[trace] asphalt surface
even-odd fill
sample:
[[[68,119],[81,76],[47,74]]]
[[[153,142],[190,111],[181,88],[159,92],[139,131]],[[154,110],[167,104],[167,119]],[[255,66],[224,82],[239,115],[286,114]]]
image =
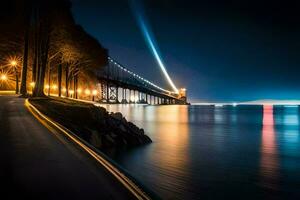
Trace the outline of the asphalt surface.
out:
[[[24,105],[24,99],[13,96],[0,96],[0,177],[1,187],[0,185],[1,196],[5,195],[9,195],[7,199],[18,197],[34,199],[134,199],[134,198],[116,179],[91,157],[74,144],[61,135],[50,131],[34,118]]]

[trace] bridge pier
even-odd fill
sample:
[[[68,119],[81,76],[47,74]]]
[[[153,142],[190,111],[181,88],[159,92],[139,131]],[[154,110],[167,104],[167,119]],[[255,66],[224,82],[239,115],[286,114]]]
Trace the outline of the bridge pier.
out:
[[[137,94],[138,92],[138,102],[136,103],[141,103],[141,92],[138,91]]]
[[[127,104],[128,102],[127,103],[126,92],[126,88],[122,88],[122,99],[121,103],[123,104]]]
[[[136,90],[134,90],[134,95],[133,102],[136,103],[137,103],[136,98],[137,100],[136,94]]]
[[[133,90],[129,89],[129,103],[132,103],[132,91]]]

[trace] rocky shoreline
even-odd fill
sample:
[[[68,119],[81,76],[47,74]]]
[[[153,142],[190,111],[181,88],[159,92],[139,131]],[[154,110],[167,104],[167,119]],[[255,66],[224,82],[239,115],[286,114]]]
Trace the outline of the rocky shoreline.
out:
[[[57,98],[53,97],[49,98],[30,98],[29,101],[41,112],[59,123],[75,133],[81,138],[103,152],[110,154],[125,149],[147,144],[153,141],[145,134],[144,130],[138,127],[134,124],[126,120],[121,113],[109,113],[104,107],[98,107],[88,103],[67,99]]]

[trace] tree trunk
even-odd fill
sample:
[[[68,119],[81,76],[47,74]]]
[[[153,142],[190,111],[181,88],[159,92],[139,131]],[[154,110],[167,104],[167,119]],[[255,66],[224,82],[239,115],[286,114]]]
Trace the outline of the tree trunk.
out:
[[[78,73],[76,76],[76,81],[75,85],[76,91],[76,100],[78,97]]]
[[[38,58],[38,35],[37,30],[35,30],[34,41],[34,54],[33,59],[32,74],[32,82],[36,83],[37,72]]]
[[[61,93],[62,83],[62,64],[59,64],[58,67],[58,96],[61,97]]]
[[[38,12],[37,8],[34,8],[33,19],[34,24],[35,22],[34,30],[33,47],[33,58],[32,75],[32,82],[36,83],[37,71],[38,60],[39,40],[38,32],[39,28],[38,17]]]
[[[45,96],[44,91],[44,83],[45,79],[46,71],[48,60],[48,55],[50,39],[49,30],[49,24],[46,23],[44,24],[41,23],[39,29],[39,41],[38,48],[39,46],[38,57],[39,62],[38,65],[38,71],[36,84],[34,89],[33,96],[37,97],[41,97]]]
[[[19,75],[17,70],[15,66],[15,70],[14,68],[15,72],[16,84],[15,93],[18,94],[19,94]]]
[[[28,61],[28,57],[29,39],[29,29],[30,23],[31,9],[29,8],[28,7],[25,11],[25,25],[24,42],[24,47],[23,60],[23,64],[21,78],[21,85],[20,92],[22,95],[26,95],[27,93],[27,75]]]
[[[66,64],[65,73],[65,79],[66,93],[66,97],[69,97],[69,92],[68,94],[69,88],[69,83],[68,85],[69,81],[69,66],[70,65]]]
[[[73,84],[74,92],[74,98],[77,99],[77,94],[76,81],[76,75],[74,75],[73,80],[74,78],[73,82],[74,86]]]
[[[50,63],[47,64],[48,70],[48,87],[49,85],[48,90],[48,96],[50,96],[50,92],[51,84],[50,85],[51,79],[51,70]]]

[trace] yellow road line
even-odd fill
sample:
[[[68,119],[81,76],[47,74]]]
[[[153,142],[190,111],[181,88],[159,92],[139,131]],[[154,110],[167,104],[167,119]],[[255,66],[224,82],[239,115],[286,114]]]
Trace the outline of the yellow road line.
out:
[[[115,167],[108,161],[93,150],[82,142],[79,138],[75,137],[73,133],[72,133],[61,125],[53,121],[43,114],[27,100],[26,98],[25,105],[28,109],[33,115],[36,118],[52,132],[53,132],[53,130],[49,125],[53,126],[64,134],[69,138],[75,143],[78,145],[95,159],[113,175],[118,179],[118,181],[122,183],[137,199],[142,200],[150,200],[151,198],[146,194],[131,180],[119,170]]]

